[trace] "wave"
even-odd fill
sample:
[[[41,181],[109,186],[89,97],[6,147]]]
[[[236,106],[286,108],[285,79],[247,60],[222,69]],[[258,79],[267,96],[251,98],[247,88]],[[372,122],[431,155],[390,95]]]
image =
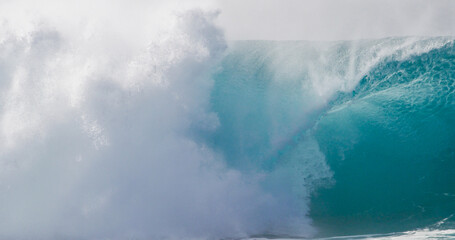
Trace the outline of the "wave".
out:
[[[454,85],[453,38],[394,38],[375,40],[329,42],[260,42],[254,41],[233,43],[219,70],[215,75],[215,87],[212,93],[212,108],[220,120],[220,126],[208,141],[225,155],[229,166],[245,172],[258,171],[265,172],[268,178],[264,188],[276,195],[300,199],[305,215],[309,215],[320,232],[317,236],[323,236],[402,231],[423,227],[453,214],[454,210],[450,203],[454,192],[452,170],[454,161],[453,148],[454,137],[453,120],[454,115],[453,89]]]

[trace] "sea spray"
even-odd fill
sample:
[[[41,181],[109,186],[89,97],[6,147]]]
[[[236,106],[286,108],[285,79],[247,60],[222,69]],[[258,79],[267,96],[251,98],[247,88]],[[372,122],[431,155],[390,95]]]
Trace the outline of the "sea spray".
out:
[[[28,29],[9,28],[8,22],[3,23],[6,29],[0,44],[1,101],[0,106],[0,160],[1,164],[0,187],[0,236],[11,239],[28,238],[120,238],[213,238],[246,236],[280,229],[305,235],[313,232],[306,217],[294,212],[295,206],[284,208],[276,197],[264,191],[259,184],[260,176],[248,175],[226,167],[222,156],[194,136],[196,132],[213,132],[219,125],[218,116],[209,109],[210,92],[214,83],[210,74],[226,48],[223,33],[211,23],[216,14],[199,10],[170,13],[161,31],[146,46],[103,28],[94,23],[82,24],[81,35],[74,35],[63,25],[54,24],[50,21],[32,25]]]

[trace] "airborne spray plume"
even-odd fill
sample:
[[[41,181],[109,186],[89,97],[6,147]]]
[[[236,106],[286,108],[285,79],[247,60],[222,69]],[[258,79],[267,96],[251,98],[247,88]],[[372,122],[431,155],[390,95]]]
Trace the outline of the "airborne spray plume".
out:
[[[217,115],[209,110],[210,91],[213,85],[210,70],[222,55],[226,45],[223,34],[212,22],[217,14],[209,11],[195,10],[170,10],[157,2],[148,19],[135,16],[133,11],[147,11],[139,7],[131,9],[123,5],[95,14],[90,9],[103,9],[86,3],[70,6],[55,2],[52,8],[8,2],[2,10],[0,48],[0,237],[10,239],[87,238],[136,238],[143,239],[167,237],[183,238],[213,238],[250,235],[295,226],[301,233],[308,234],[312,232],[304,210],[297,210],[294,205],[283,208],[273,196],[262,191],[258,184],[261,176],[245,175],[224,166],[223,158],[194,136],[196,132],[212,132],[219,126]],[[136,20],[142,20],[134,29],[128,28]]]

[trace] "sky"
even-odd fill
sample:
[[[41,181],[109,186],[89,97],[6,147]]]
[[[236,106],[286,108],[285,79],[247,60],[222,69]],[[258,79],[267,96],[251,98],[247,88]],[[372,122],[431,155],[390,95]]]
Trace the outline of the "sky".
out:
[[[162,13],[172,10],[199,8],[206,10],[220,12],[215,22],[224,30],[227,40],[335,40],[380,38],[394,36],[438,36],[455,35],[455,1],[451,0],[324,0],[132,0],[128,1],[120,0],[98,0],[94,1],[82,0],[76,2],[51,0],[32,1],[28,0],[1,0],[0,5],[0,17],[3,15],[11,21],[15,19],[22,21],[38,12],[42,15],[53,18],[57,24],[66,24],[65,20],[70,19],[83,18],[87,15],[97,20],[106,19],[112,29],[119,31],[127,31],[134,32],[138,29],[143,28],[153,29],[155,23],[167,21]]]
[[[219,0],[217,4],[221,12],[218,22],[225,30],[227,38],[231,40],[329,40],[379,38],[393,36],[430,36],[455,35],[455,1],[447,0],[434,0],[430,1],[418,0],[381,0],[377,1],[369,0],[279,0]]]

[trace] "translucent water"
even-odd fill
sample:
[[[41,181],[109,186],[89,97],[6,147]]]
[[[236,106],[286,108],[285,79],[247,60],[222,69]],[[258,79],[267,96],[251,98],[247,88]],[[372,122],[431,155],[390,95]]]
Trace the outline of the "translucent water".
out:
[[[212,93],[212,107],[219,117],[221,125],[208,141],[225,155],[228,165],[245,172],[262,170],[267,176],[263,187],[275,195],[292,195],[306,205],[298,209],[305,209],[322,236],[402,231],[426,227],[455,213],[455,175],[453,171],[455,164],[455,102],[454,98],[455,82],[455,53],[453,40],[445,38],[422,39],[414,38],[325,43],[301,42],[236,42],[224,59],[220,70],[215,76],[215,87]]]

